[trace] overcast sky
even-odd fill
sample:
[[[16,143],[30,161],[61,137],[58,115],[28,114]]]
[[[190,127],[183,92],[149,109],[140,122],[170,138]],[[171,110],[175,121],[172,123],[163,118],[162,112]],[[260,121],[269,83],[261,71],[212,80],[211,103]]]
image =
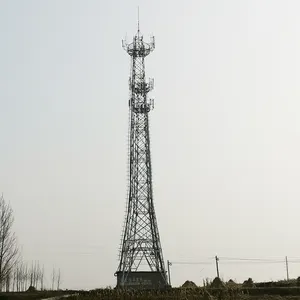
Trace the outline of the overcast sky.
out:
[[[63,288],[93,288],[116,284],[114,274],[118,265],[117,257],[126,198],[127,178],[128,82],[130,59],[121,46],[122,37],[132,38],[136,31],[137,8],[139,4],[141,29],[146,41],[153,33],[156,38],[156,49],[146,60],[146,76],[155,78],[155,88],[151,95],[155,100],[155,109],[151,113],[151,136],[153,169],[154,199],[164,256],[171,261],[211,262],[211,265],[172,265],[172,285],[179,285],[188,279],[200,284],[205,277],[213,278],[216,274],[213,257],[268,258],[300,257],[299,227],[300,129],[300,62],[298,58],[300,51],[300,2],[296,0],[193,0],[111,1],[89,0],[0,0],[0,7],[0,142],[0,190],[11,204],[15,215],[15,228],[25,261],[38,260],[46,267],[48,280],[53,266],[61,269]],[[220,259],[220,274],[226,280],[231,278],[241,281],[251,277],[256,281],[285,278],[285,264],[226,264]],[[290,264],[290,277],[299,276],[300,264]]]

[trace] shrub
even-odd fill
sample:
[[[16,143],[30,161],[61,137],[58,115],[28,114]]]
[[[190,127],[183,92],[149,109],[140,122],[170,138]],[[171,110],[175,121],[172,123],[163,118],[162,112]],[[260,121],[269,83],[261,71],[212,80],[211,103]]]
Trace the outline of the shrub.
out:
[[[245,288],[254,288],[255,286],[254,282],[253,282],[252,278],[247,278],[249,279],[244,281],[242,286]]]
[[[225,285],[219,277],[217,277],[212,281],[211,286],[213,288],[225,288]]]

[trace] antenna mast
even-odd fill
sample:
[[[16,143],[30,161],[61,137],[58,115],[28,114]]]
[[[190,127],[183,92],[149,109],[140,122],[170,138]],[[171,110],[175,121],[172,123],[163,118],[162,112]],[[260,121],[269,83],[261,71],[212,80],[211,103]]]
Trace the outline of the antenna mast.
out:
[[[131,74],[129,81],[130,96],[129,100],[130,122],[129,126],[130,130],[129,145],[129,171],[128,194],[125,219],[120,248],[120,259],[118,268],[115,274],[117,278],[117,287],[136,288],[162,288],[168,286],[168,281],[167,274],[164,263],[153,200],[152,171],[150,148],[149,125],[149,113],[154,107],[154,100],[148,98],[148,93],[154,88],[154,80],[145,81],[145,57],[149,55],[155,48],[154,36],[152,37],[149,44],[143,41],[143,37],[140,33],[139,20],[139,7],[138,9],[138,31],[130,44],[123,40],[122,45],[125,50],[131,57]]]
[[[138,27],[138,36],[140,32],[140,26],[139,13],[139,5],[138,7],[138,25],[137,23]]]

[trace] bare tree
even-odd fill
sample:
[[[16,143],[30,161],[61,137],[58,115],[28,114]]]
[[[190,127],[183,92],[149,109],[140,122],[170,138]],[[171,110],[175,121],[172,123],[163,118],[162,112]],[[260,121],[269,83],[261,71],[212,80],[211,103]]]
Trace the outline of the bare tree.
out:
[[[35,262],[35,270],[34,281],[35,283],[34,285],[37,289],[38,287],[39,283],[41,287],[41,279],[42,269],[41,271],[39,260],[36,264]]]
[[[61,273],[59,268],[57,278],[57,290],[61,289],[60,288],[61,280]]]
[[[28,265],[27,262],[24,268],[23,275],[23,291],[28,288],[29,274]]]
[[[33,269],[33,285],[36,289],[37,288],[38,282],[38,275],[39,275],[38,273],[39,269],[38,271],[39,267],[39,262],[38,265],[36,261],[35,261]]]
[[[34,267],[33,266],[33,262],[31,262],[31,268],[29,272],[31,273],[29,273],[30,279],[30,286],[33,286],[33,273]]]
[[[0,290],[2,291],[3,286],[7,279],[10,275],[12,270],[17,263],[18,259],[18,248],[15,234],[12,227],[14,220],[12,208],[5,201],[3,195],[0,198]]]
[[[32,267],[32,275],[33,279],[32,280],[32,284],[30,284],[36,288],[36,274],[37,276],[36,267],[37,269],[36,261],[35,261],[33,266]]]
[[[24,274],[24,265],[22,261],[21,261],[14,267],[13,276],[13,291],[18,291],[18,292],[22,290],[23,286]]]
[[[54,290],[54,285],[56,277],[56,273],[54,268],[53,267],[52,278],[52,290]]]
[[[13,275],[12,272],[14,270],[10,270],[10,271],[7,275],[5,279],[5,282],[6,292],[9,292],[10,290],[12,275]]]
[[[41,271],[41,279],[40,277],[41,283],[41,290],[44,290],[44,264],[43,267]]]
[[[16,291],[18,291],[19,293],[20,289],[20,267],[18,264],[15,273],[16,271]]]
[[[12,290],[15,291],[15,288],[17,280],[17,273],[18,269],[16,269],[19,267],[16,267],[15,269],[14,267],[13,278],[13,283]]]

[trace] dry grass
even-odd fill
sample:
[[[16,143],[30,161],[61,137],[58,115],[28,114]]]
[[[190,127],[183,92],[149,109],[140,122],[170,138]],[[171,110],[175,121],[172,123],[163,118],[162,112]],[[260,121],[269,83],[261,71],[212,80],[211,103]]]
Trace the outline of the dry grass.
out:
[[[127,290],[105,289],[96,290],[88,292],[82,292],[77,295],[68,299],[73,300],[147,300],[160,300],[164,299],[171,300],[197,300],[195,299],[204,300],[259,300],[263,299],[268,300],[300,300],[300,290],[295,290],[291,291],[287,290],[279,290],[277,295],[276,293],[276,289],[262,289],[254,288],[250,289],[238,288],[230,288],[226,287],[218,288],[204,288],[194,287],[192,288],[175,288],[164,291],[157,291]]]

